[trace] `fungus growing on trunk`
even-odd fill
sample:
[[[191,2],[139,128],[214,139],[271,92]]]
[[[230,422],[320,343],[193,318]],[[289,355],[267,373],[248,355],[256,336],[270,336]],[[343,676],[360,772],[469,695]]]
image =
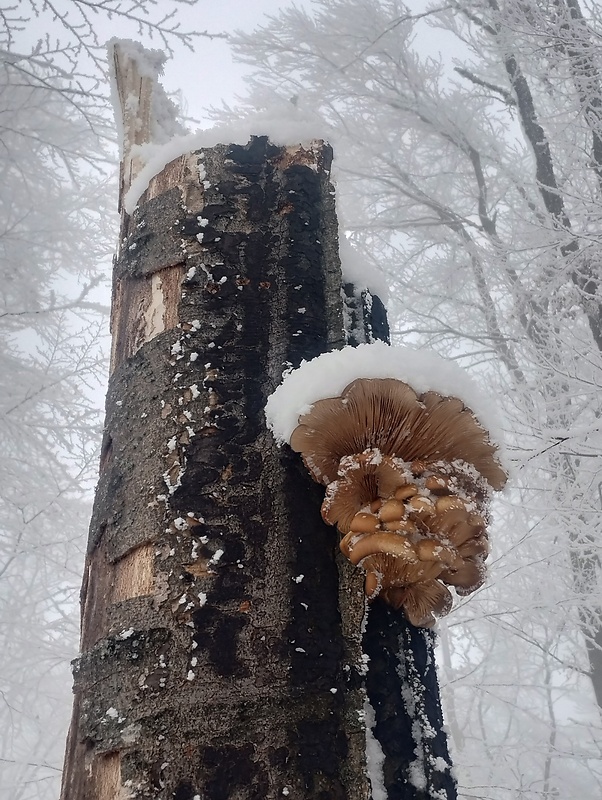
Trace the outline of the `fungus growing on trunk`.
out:
[[[340,547],[346,558],[366,571],[365,590],[369,599],[381,596],[389,605],[402,610],[413,625],[428,627],[452,608],[451,585],[460,596],[471,594],[484,583],[489,545],[486,530],[490,492],[503,488],[507,475],[496,458],[496,447],[474,413],[458,397],[441,394],[430,387],[419,394],[407,381],[389,377],[370,377],[353,379],[337,396],[314,400],[298,417],[298,423],[290,434],[290,446],[300,454],[313,479],[327,486],[322,512],[325,522],[336,526],[342,534]],[[380,345],[365,345],[391,362],[391,348]],[[345,357],[351,364],[359,348]],[[300,374],[320,358],[298,369]],[[435,366],[449,365],[436,357]],[[416,352],[403,349],[402,355]]]

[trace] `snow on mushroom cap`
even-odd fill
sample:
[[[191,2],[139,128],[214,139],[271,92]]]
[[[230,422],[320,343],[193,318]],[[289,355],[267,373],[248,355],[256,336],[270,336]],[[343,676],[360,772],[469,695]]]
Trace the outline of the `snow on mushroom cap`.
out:
[[[429,351],[403,347],[392,347],[380,341],[330,352],[302,364],[286,376],[281,384],[268,399],[265,410],[268,425],[279,443],[289,442],[292,433],[298,424],[299,416],[308,412],[314,402],[319,400],[340,395],[345,387],[358,378],[393,378],[406,382],[418,393],[433,391],[445,396],[453,396],[462,400],[473,412],[489,433],[491,442],[500,447],[503,437],[498,424],[499,414],[495,406],[481,391],[467,373],[455,364]]]

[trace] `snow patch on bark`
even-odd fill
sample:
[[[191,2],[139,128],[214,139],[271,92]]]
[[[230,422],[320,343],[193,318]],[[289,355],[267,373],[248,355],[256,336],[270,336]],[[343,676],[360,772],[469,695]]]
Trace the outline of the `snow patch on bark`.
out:
[[[150,180],[158,174],[172,161],[188,153],[223,144],[247,142],[252,136],[268,136],[271,142],[278,146],[289,146],[293,143],[304,143],[307,148],[313,141],[325,138],[325,131],[319,129],[315,122],[274,117],[269,114],[258,114],[253,118],[200,130],[194,133],[174,136],[165,143],[150,142],[132,148],[131,155],[144,164],[142,168],[132,183],[123,200],[124,209],[129,215],[133,212],[140,197],[148,187]]]
[[[380,744],[373,732],[376,722],[375,711],[367,698],[364,703],[364,713],[366,736],[366,757],[367,771],[371,786],[372,796],[372,800],[387,800],[388,795],[384,783],[383,767],[385,756]]]

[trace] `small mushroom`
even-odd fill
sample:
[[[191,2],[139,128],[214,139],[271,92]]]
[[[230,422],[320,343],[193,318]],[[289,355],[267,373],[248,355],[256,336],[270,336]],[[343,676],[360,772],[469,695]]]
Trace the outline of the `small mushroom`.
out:
[[[457,547],[460,556],[465,559],[471,557],[478,556],[484,559],[489,555],[490,550],[489,541],[487,535],[483,533],[483,534],[476,536]]]
[[[453,495],[446,495],[438,498],[435,503],[435,510],[437,514],[442,514],[453,509],[458,509],[466,511],[466,504],[460,497]]]
[[[379,552],[368,556],[360,562],[360,566],[368,572],[376,572],[380,577],[381,586],[383,591],[392,587],[403,587],[420,583],[438,578],[445,568],[441,562],[433,561],[421,561],[417,558],[410,559],[387,552]]]
[[[339,544],[340,549],[343,554],[348,557],[351,550],[356,543],[363,538],[372,534],[366,533],[359,533],[355,531],[349,531],[341,540]]]
[[[432,580],[406,587],[396,587],[382,590],[382,596],[395,608],[403,608],[405,615],[413,625],[421,627],[432,627],[435,623],[438,616],[443,616],[451,610],[453,599],[448,589],[437,580]]]
[[[472,525],[465,519],[454,524],[447,532],[447,538],[457,547],[459,547],[468,541],[476,537],[483,530]]]
[[[447,537],[452,529],[458,524],[465,522],[467,519],[466,509],[455,508],[443,513],[437,514],[428,520],[428,527],[435,533],[443,537]]]
[[[416,485],[412,484],[407,484],[409,485],[401,486],[394,492],[394,498],[398,500],[403,501],[407,500],[413,497],[418,494],[418,489]]]
[[[378,513],[379,519],[384,523],[401,520],[405,515],[405,505],[399,500],[394,498],[384,502]]]
[[[437,562],[447,567],[458,567],[462,564],[462,560],[455,548],[444,545],[437,540],[428,538],[423,538],[415,544],[415,550],[417,555],[420,560]]]
[[[354,532],[365,533],[373,533],[378,528],[378,518],[373,514],[365,512],[358,512],[353,518],[350,525],[350,530]]]
[[[397,459],[390,457],[384,457],[378,452],[368,450],[358,454],[344,457],[341,461],[338,478],[327,486],[325,499],[322,508],[322,516],[328,524],[336,525],[341,532],[345,533],[349,530],[352,520],[357,513],[374,503],[376,508],[381,498],[388,498],[396,488],[405,482],[405,465]]]
[[[414,522],[408,519],[402,519],[384,523],[382,527],[386,530],[402,532],[406,534],[412,534],[417,532],[417,527]]]
[[[486,571],[485,566],[481,560],[477,559],[464,559],[462,565],[457,569],[453,569],[447,570],[441,573],[441,579],[446,583],[455,587],[458,594],[465,595],[472,593],[484,583]]]
[[[349,558],[352,563],[357,564],[365,558],[376,553],[385,553],[392,556],[401,557],[410,562],[419,560],[410,541],[405,535],[388,532],[378,532],[364,537],[355,543],[349,549]]]
[[[434,515],[435,511],[434,503],[429,498],[417,495],[416,495],[408,499],[407,506],[410,516],[414,515],[421,519],[425,519]]]
[[[442,477],[437,475],[430,475],[425,480],[425,487],[434,494],[439,495],[444,495],[449,493],[449,481]]]

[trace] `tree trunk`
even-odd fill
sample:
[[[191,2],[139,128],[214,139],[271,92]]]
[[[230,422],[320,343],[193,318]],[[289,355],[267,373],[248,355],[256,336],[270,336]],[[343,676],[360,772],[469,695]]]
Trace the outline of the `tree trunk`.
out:
[[[82,655],[75,668],[75,709],[65,771],[62,799],[98,798],[139,797],[226,799],[280,797],[367,798],[365,771],[360,629],[364,606],[360,578],[336,554],[336,532],[320,520],[321,491],[292,454],[279,452],[264,425],[263,408],[284,367],[343,344],[335,205],[328,177],[330,148],[275,148],[259,137],[246,146],[218,146],[204,153],[205,188],[199,182],[195,154],[178,159],[156,178],[133,217],[125,217],[121,251],[116,261],[112,323],[114,343],[100,479],[92,523],[82,602]]]
[[[388,800],[456,800],[457,785],[453,772],[443,720],[435,654],[436,636],[432,631],[415,627],[408,622],[402,612],[396,611],[377,599],[368,610],[364,625],[363,650],[367,658],[366,688],[367,700],[373,711],[374,724],[372,734],[379,744],[382,752],[382,787]],[[389,341],[390,334],[386,312],[380,299],[369,292],[358,292],[352,284],[344,284],[344,304],[348,342],[354,345],[377,340]]]
[[[371,793],[366,771],[362,622],[365,611],[362,575],[339,554],[336,530],[321,521],[322,487],[313,482],[294,453],[277,448],[264,423],[263,408],[286,368],[345,344],[334,194],[328,179],[332,154],[328,145],[277,147],[257,136],[247,146],[221,145],[177,158],[153,178],[132,216],[124,212],[113,285],[111,370],[100,469],[82,591],[82,654],[75,664],[75,700],[63,777],[61,800],[173,800],[244,800],[282,797],[367,800]],[[430,798],[432,748],[416,749],[434,723],[446,754],[431,640],[386,609],[374,609],[368,627],[370,697],[376,709],[375,733],[385,752],[384,776],[389,798]],[[153,86],[132,64],[120,91],[128,146],[142,142],[151,125]],[[354,319],[356,342],[389,334],[381,301],[348,290],[346,317]],[[419,696],[412,708],[405,689],[425,663],[429,668],[428,715],[422,718]],[[122,171],[122,196],[141,168],[126,150]],[[140,126],[132,117],[132,90],[140,90]],[[427,788],[415,781],[417,763],[426,764]]]
[[[578,238],[573,236],[571,222],[566,209],[565,199],[558,186],[555,163],[546,133],[539,120],[530,86],[513,53],[505,53],[504,65],[516,97],[520,120],[534,155],[538,188],[545,208],[555,228],[563,234],[565,241],[559,248],[560,255],[571,264],[570,278],[580,293],[580,302],[597,349],[602,352],[602,305],[598,299],[600,291],[597,265],[591,264],[591,257],[583,254]],[[600,79],[592,53],[591,36],[577,0],[566,0],[563,9],[560,3],[555,3],[563,13],[562,23],[558,29],[558,43],[567,60],[582,108],[584,118],[591,132],[591,165],[600,183],[601,177],[602,139],[600,135]],[[602,709],[602,630],[600,608],[590,600],[600,569],[600,559],[597,547],[589,533],[581,534],[569,531],[569,554],[573,572],[574,585],[585,601],[579,611],[589,664],[589,673],[597,703]],[[543,357],[544,363],[553,363],[558,357],[549,351],[549,333],[540,321],[526,331]],[[567,474],[569,486],[574,482],[569,456],[559,456],[551,461],[558,474]],[[499,13],[498,0],[489,0],[490,6]],[[557,400],[553,393],[551,405],[556,406]],[[494,36],[500,31],[492,30]]]

